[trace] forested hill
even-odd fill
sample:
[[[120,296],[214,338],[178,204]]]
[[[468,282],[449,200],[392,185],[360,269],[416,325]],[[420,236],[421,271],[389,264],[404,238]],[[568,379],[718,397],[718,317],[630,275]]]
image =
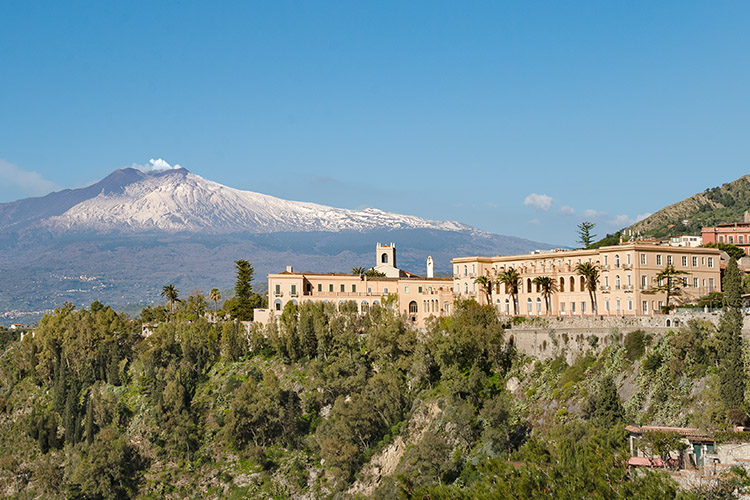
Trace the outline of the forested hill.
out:
[[[681,492],[665,472],[628,473],[626,422],[723,427],[730,409],[747,408],[743,402],[725,402],[724,381],[736,388],[745,375],[726,362],[716,369],[723,340],[711,324],[695,324],[656,338],[638,331],[612,334],[604,350],[595,337],[574,339],[549,331],[550,343],[581,342],[592,350],[569,365],[563,356],[542,362],[515,352],[504,340],[508,334],[493,309],[470,300],[456,302],[454,316],[434,321],[423,333],[412,330],[391,309],[374,307],[366,316],[358,315],[356,304],[288,304],[279,323],[247,332],[238,322],[209,323],[184,303],[146,339],[140,336],[140,321],[131,321],[96,302],[90,309],[61,308],[44,318],[34,335],[0,344],[0,496],[6,498],[85,499],[398,498],[448,498],[581,499],[733,498],[746,485],[732,476],[703,490]]]
[[[672,234],[700,234],[701,227],[724,223],[728,223],[742,221],[746,211],[750,210],[750,175],[746,175],[738,179],[718,187],[711,188],[662,209],[643,220],[636,223],[625,230],[625,234],[640,233],[645,236],[662,237]]]

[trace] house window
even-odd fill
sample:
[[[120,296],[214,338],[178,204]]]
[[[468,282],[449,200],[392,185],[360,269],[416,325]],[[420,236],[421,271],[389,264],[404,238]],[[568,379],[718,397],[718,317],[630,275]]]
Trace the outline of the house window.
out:
[[[688,287],[688,279],[687,277],[683,277],[682,280],[683,287]]]
[[[404,288],[404,293],[407,293],[408,295],[409,291],[409,287],[407,284]]]
[[[420,286],[418,288],[418,293],[422,293],[423,292],[423,288],[424,287]]]
[[[387,295],[389,292],[387,287],[386,286],[383,290],[383,294]]]
[[[414,314],[418,312],[418,306],[416,301],[411,301],[408,306],[410,315],[411,314]]]
[[[671,266],[672,264],[673,266],[673,257],[672,255],[668,255],[667,258],[667,265]]]
[[[469,292],[468,287],[468,283],[465,283],[465,293],[468,294]]]
[[[571,302],[570,304],[571,308],[571,315],[574,315],[576,312],[575,306],[575,302]]]
[[[643,301],[642,304],[642,313],[645,315],[649,314],[648,313],[648,301]]]
[[[643,254],[640,254],[640,261],[641,265],[646,265],[647,263],[647,256],[644,252]]]
[[[368,287],[367,292],[368,294],[372,294],[372,287]]]
[[[275,287],[275,295],[281,295],[281,289],[280,284],[276,284]]]
[[[541,315],[542,311],[542,303],[541,298],[537,298],[536,302],[537,304],[537,314]]]
[[[642,275],[641,278],[641,288],[642,290],[646,290],[647,288],[647,281],[648,279],[646,275]]]
[[[629,299],[628,302],[628,311],[632,311],[633,309],[633,303],[632,299]]]
[[[369,311],[369,305],[367,301],[362,301],[361,306],[361,310],[364,314],[365,313]]]
[[[277,311],[281,311],[281,300],[279,299],[278,298],[275,302],[275,310]]]
[[[467,265],[464,265],[464,276],[468,276],[468,269]]]
[[[340,284],[340,291],[341,293],[345,293],[345,284]]]
[[[729,243],[732,244],[734,243],[734,238],[733,236],[729,236]]]
[[[699,279],[697,278],[693,278],[693,286],[694,288],[698,288],[699,284]]]
[[[687,267],[688,263],[687,265],[688,260],[687,256],[682,256],[681,260],[682,264],[682,266]]]
[[[724,237],[723,235],[719,235],[719,241],[720,243],[724,243]]]
[[[296,288],[296,284],[292,284],[291,287],[291,294],[292,296],[296,296],[297,294]]]
[[[604,285],[605,289],[608,289],[609,287],[609,276],[605,276],[604,279]]]
[[[714,266],[714,261],[713,257],[708,257],[708,268],[713,268]]]
[[[621,279],[619,275],[616,275],[615,278],[615,288],[616,290],[620,290],[621,286]]]
[[[351,287],[351,289],[352,293],[356,293],[357,289],[356,291],[356,284],[352,284]]]
[[[714,278],[709,278],[709,292],[714,291]]]
[[[604,265],[605,267],[608,266],[608,255],[605,255],[604,258]]]
[[[620,298],[617,298],[616,301],[616,312],[619,314],[621,311],[621,302]]]
[[[530,316],[532,313],[533,308],[532,305],[532,300],[533,299],[529,298],[527,300],[527,311]]]
[[[615,254],[615,267],[618,268],[620,267],[620,257],[618,253],[616,256]]]
[[[738,238],[738,244],[743,244],[744,242],[744,237],[743,235],[739,235]]]
[[[566,303],[562,302],[560,304],[560,312],[563,316],[564,315],[566,314],[565,309],[565,304]]]
[[[329,284],[329,293],[333,293],[334,291],[334,286],[333,284]]]
[[[322,292],[322,284],[318,284],[317,286],[317,290],[318,292]]]
[[[631,265],[631,254],[626,254],[626,259],[627,265]]]
[[[581,301],[581,313],[582,315],[586,313],[586,302]]]
[[[698,260],[696,256],[693,256],[692,259],[692,265],[693,267],[697,267],[698,265]]]
[[[605,309],[608,313],[610,310],[610,303],[608,299],[606,300],[605,301]]]
[[[566,278],[562,277],[560,279],[559,291],[561,292],[565,292],[565,279]]]
[[[628,274],[627,277],[627,284],[628,288],[631,288],[632,286],[632,275]]]
[[[657,266],[661,266],[662,264],[662,256],[661,254],[657,254],[656,257],[656,264]]]

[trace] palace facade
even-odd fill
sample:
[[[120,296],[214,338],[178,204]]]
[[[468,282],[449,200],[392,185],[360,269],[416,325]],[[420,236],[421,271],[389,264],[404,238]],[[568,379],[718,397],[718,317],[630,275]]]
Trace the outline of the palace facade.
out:
[[[454,280],[450,278],[434,278],[432,269],[433,263],[431,256],[427,261],[427,276],[423,277],[404,271],[396,267],[396,248],[394,244],[384,245],[378,243],[376,247],[376,257],[374,270],[385,275],[381,277],[369,277],[365,275],[328,273],[296,273],[290,265],[282,273],[268,274],[268,309],[255,309],[255,321],[263,323],[274,317],[279,317],[287,303],[300,304],[311,301],[340,304],[350,301],[355,302],[360,312],[364,313],[374,306],[381,306],[389,296],[398,309],[414,326],[422,328],[430,316],[442,316],[451,314],[454,296]]]
[[[533,283],[535,277],[548,276],[554,279],[556,291],[550,296],[551,316],[577,316],[594,314],[585,278],[577,274],[576,265],[586,262],[597,264],[600,270],[599,282],[596,291],[597,315],[629,316],[658,314],[667,301],[666,293],[658,288],[656,276],[669,265],[685,273],[679,275],[681,293],[670,296],[670,305],[691,302],[713,291],[721,291],[720,258],[721,253],[718,249],[670,246],[643,242],[631,242],[622,244],[587,250],[559,250],[512,256],[478,257],[462,257],[453,259],[454,288],[458,296],[471,297],[484,304],[490,300],[501,315],[512,315],[514,311],[513,299],[506,289],[495,281],[500,272],[513,268],[520,273],[516,307],[519,315],[542,316],[547,314],[545,299],[540,288]],[[489,297],[482,286],[474,281],[480,276],[486,276],[494,282]]]

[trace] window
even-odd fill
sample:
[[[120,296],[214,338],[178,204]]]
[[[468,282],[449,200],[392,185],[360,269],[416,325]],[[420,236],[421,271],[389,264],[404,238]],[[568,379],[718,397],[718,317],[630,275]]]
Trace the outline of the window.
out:
[[[744,242],[744,235],[739,235],[738,238],[738,244],[743,244]]]
[[[381,256],[381,263],[388,263],[388,255],[387,253],[383,253]]]
[[[667,258],[667,265],[671,266],[672,264],[673,266],[673,257],[672,255],[668,255]]]
[[[322,284],[319,283],[317,286],[317,291],[322,293]]]
[[[617,313],[620,313],[621,311],[621,302],[620,298],[617,298],[616,301],[616,309]]]
[[[468,283],[465,283],[465,294],[468,294],[469,292],[468,287]]]
[[[580,291],[584,291],[585,289],[585,280],[584,276],[581,276],[580,279]]]
[[[340,291],[341,293],[345,293],[345,284],[340,284]]]
[[[468,274],[468,266],[466,265],[464,265],[464,276],[467,276]]]
[[[714,278],[709,278],[709,292],[712,291],[714,291]]]
[[[570,303],[571,307],[571,315],[574,315],[576,311],[575,306],[575,302],[572,302]]]
[[[631,288],[632,286],[632,275],[628,274],[627,277],[627,284],[628,288]]]
[[[361,305],[361,309],[362,313],[365,313],[369,311],[369,305],[367,301],[362,301]]]
[[[605,255],[604,258],[604,266],[607,267],[608,265],[608,255]]]
[[[581,314],[585,314],[586,312],[586,302],[581,301]]]
[[[423,292],[423,288],[424,287],[420,286],[418,288],[418,293],[422,293]]]
[[[409,291],[409,287],[407,284],[404,288],[404,293],[407,293],[408,295]]]
[[[276,284],[275,287],[275,295],[281,295],[281,289],[280,284]]]
[[[609,276],[605,276],[604,279],[604,285],[605,289],[608,289],[609,287]]]
[[[563,315],[565,315],[565,304],[566,303],[562,302],[560,304],[560,313]]]
[[[618,253],[616,256],[615,254],[615,267],[618,268],[620,267],[620,257]]]
[[[663,301],[659,300],[661,301],[658,301],[658,309],[660,312],[663,308]]]
[[[510,306],[509,299],[505,299],[505,313],[506,315],[510,315]]]
[[[383,292],[386,296],[389,292],[387,287],[386,286],[383,290]]]
[[[353,284],[352,283],[351,288],[352,293],[356,293],[357,292],[356,285],[357,284]]]
[[[687,267],[688,263],[688,259],[687,256],[682,256],[681,261],[682,262],[682,266]]]
[[[275,302],[275,310],[277,311],[281,311],[281,300],[279,299],[278,298]]]
[[[683,277],[682,280],[683,287],[688,287],[688,279],[687,277]]]
[[[694,288],[698,288],[699,286],[699,279],[697,278],[693,278],[693,286]]]
[[[628,311],[632,311],[633,309],[633,303],[632,299],[629,299],[628,302]]]
[[[329,293],[333,293],[334,291],[334,286],[333,284],[329,284]]]
[[[620,290],[621,286],[621,279],[619,275],[616,275],[615,278],[615,288],[616,290]]]
[[[368,287],[367,292],[368,294],[372,294],[372,287]]]
[[[418,312],[418,306],[416,301],[411,301],[408,306],[409,312],[410,314],[414,314]]]
[[[631,265],[631,254],[626,254],[626,259],[627,265]]]
[[[608,299],[606,300],[605,301],[605,309],[608,313],[610,310],[610,303]]]
[[[645,301],[645,299],[642,303],[642,313],[645,315],[649,314],[648,313],[648,301]]]
[[[527,300],[527,311],[530,316],[532,313],[532,300],[533,299],[529,298]]]
[[[720,243],[724,243],[724,236],[720,234],[718,238]]]
[[[729,243],[732,244],[734,243],[734,237],[730,235],[729,238]]]
[[[701,265],[705,265],[705,257],[701,257]]]
[[[571,276],[570,279],[570,292],[574,292],[575,290],[575,278]]]
[[[559,291],[561,292],[565,292],[565,279],[566,278],[562,277],[560,279]]]
[[[292,284],[291,287],[291,294],[292,296],[296,296],[297,294],[296,288],[296,284]]]
[[[708,268],[713,268],[714,266],[714,261],[713,257],[708,257]]]
[[[698,258],[695,256],[693,256],[692,259],[692,265],[693,267],[697,267],[698,265]]]
[[[644,252],[643,254],[640,254],[640,261],[641,265],[646,265],[647,263],[647,256]]]
[[[662,256],[661,254],[657,254],[656,257],[656,264],[657,266],[661,266],[662,264]]]
[[[475,264],[472,264],[472,276],[476,274]]]
[[[541,315],[542,311],[542,303],[541,298],[537,298],[536,302],[537,304],[537,314],[540,315]]]
[[[642,275],[641,278],[641,288],[642,290],[646,290],[647,288],[647,281],[648,279],[646,275]]]

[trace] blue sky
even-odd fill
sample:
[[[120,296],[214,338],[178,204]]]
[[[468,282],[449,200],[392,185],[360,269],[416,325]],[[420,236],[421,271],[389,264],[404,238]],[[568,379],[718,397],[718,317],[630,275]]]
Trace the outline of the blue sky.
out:
[[[6,2],[0,3],[0,202],[92,183],[118,168],[160,157],[222,184],[283,197],[349,208],[369,206],[428,218],[458,220],[489,231],[560,244],[574,244],[576,224],[592,219],[600,236],[681,198],[747,174],[750,146],[750,2],[496,2]]]

